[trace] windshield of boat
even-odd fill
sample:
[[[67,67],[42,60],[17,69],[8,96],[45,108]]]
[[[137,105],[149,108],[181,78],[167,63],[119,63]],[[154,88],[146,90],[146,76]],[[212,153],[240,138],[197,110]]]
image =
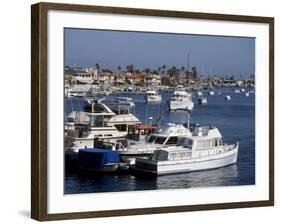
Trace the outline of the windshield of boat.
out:
[[[160,137],[152,135],[148,140],[148,143],[160,144],[164,144],[167,138],[165,137]],[[176,144],[175,142],[174,144]]]
[[[154,135],[150,136],[150,138],[148,140],[149,143],[151,143],[155,141],[156,137],[157,136],[152,136]]]
[[[178,94],[174,94],[173,97],[178,98],[186,98],[187,96],[186,95]]]
[[[166,145],[173,145],[177,144],[178,140],[178,137],[171,137],[167,140]]]
[[[166,138],[164,137],[157,137],[154,143],[157,144],[163,144],[166,140]]]
[[[93,106],[94,112],[98,113],[107,112],[105,108],[101,105],[97,104],[94,104],[94,108]]]
[[[183,146],[185,141],[185,139],[184,138],[180,138],[177,143],[177,146]]]

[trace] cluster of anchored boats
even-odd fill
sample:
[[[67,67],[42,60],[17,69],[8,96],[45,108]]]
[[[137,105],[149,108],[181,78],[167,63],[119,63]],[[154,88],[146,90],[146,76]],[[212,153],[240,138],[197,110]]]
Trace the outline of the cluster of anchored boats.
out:
[[[169,110],[173,110],[182,109],[192,110],[194,106],[194,104],[192,100],[192,94],[186,91],[183,87],[179,87],[173,94],[168,103],[169,103]],[[162,101],[162,97],[161,96],[157,91],[153,90],[148,90],[147,92],[146,90],[145,98],[146,102],[160,102]]]
[[[189,121],[190,112],[193,108],[192,95],[182,90],[176,90],[173,94],[169,101],[169,109],[174,110],[183,109],[187,111],[188,121],[186,124],[178,124],[168,123],[160,125],[149,125],[141,124],[138,118],[130,112],[135,105],[131,98],[123,97],[119,97],[114,100],[97,100],[85,99],[84,111],[73,111],[67,116],[65,124],[65,158],[66,165],[73,166],[82,169],[99,172],[114,172],[118,170],[132,170],[143,173],[147,173],[159,175],[163,174],[178,173],[209,169],[212,169],[236,163],[237,159],[239,143],[227,144],[223,143],[220,131],[212,125],[206,126],[192,125]],[[161,101],[161,95],[154,91],[149,91],[145,95],[147,102],[156,101]]]

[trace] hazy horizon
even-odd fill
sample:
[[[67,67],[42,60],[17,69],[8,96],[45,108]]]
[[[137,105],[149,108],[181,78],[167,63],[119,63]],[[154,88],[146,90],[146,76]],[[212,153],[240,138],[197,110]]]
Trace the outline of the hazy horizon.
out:
[[[97,63],[103,68],[107,68],[116,71],[118,66],[122,66],[122,70],[126,70],[126,65],[133,64],[135,69],[142,70],[146,68],[150,68],[156,70],[163,65],[170,67],[175,66],[179,68],[183,66],[187,69],[188,65],[188,53],[189,55],[189,68],[195,66],[200,75],[203,68],[203,75],[213,75],[217,74],[222,75],[233,74],[238,76],[242,74],[247,77],[251,74],[255,74],[255,39],[250,37],[235,37],[176,34],[118,31],[113,31],[65,28],[64,34],[65,46],[65,66],[95,67]]]

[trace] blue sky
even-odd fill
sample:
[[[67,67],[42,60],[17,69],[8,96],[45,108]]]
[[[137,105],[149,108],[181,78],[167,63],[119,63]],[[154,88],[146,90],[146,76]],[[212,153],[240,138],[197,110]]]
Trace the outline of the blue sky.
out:
[[[228,37],[214,36],[156,33],[134,32],[73,29],[65,28],[65,65],[72,66],[95,67],[96,62],[100,64],[102,68],[108,68],[116,71],[119,64],[125,71],[127,64],[134,64],[135,69],[142,70],[147,67],[152,69],[156,69],[164,64],[168,67],[175,66],[179,68],[183,66],[187,67],[188,62],[187,55],[190,54],[190,67],[196,66],[200,75],[203,67],[203,75],[217,74],[220,75],[234,74],[239,76],[243,73],[245,77],[255,73],[255,39],[243,37]]]

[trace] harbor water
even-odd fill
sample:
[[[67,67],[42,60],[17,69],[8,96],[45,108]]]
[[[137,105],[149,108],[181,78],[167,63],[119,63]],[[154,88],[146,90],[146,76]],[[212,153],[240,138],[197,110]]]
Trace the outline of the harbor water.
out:
[[[191,122],[203,125],[208,125],[212,124],[218,128],[222,134],[224,142],[231,143],[239,142],[239,150],[237,164],[212,170],[193,172],[182,174],[178,174],[159,176],[136,175],[129,173],[98,173],[84,172],[68,169],[65,170],[65,182],[64,186],[65,194],[104,192],[134,191],[141,190],[172,189],[190,188],[192,187],[225,186],[250,185],[255,184],[255,96],[252,92],[248,97],[243,93],[234,93],[231,88],[215,90],[215,96],[209,96],[205,93],[209,102],[205,105],[198,105],[197,100],[197,96],[193,92],[195,106],[191,114]],[[159,122],[183,123],[187,123],[187,115],[186,111],[169,112],[167,101],[172,93],[168,92],[162,92],[162,103],[146,103],[143,94],[131,95],[121,95],[133,98],[136,106],[133,112],[142,122],[147,124]],[[65,99],[65,113],[66,115],[73,110],[83,110],[84,102],[82,98]],[[232,99],[228,101],[224,100],[224,95],[231,95]],[[117,96],[107,96],[106,99],[112,99]],[[217,92],[221,92],[220,96]]]

